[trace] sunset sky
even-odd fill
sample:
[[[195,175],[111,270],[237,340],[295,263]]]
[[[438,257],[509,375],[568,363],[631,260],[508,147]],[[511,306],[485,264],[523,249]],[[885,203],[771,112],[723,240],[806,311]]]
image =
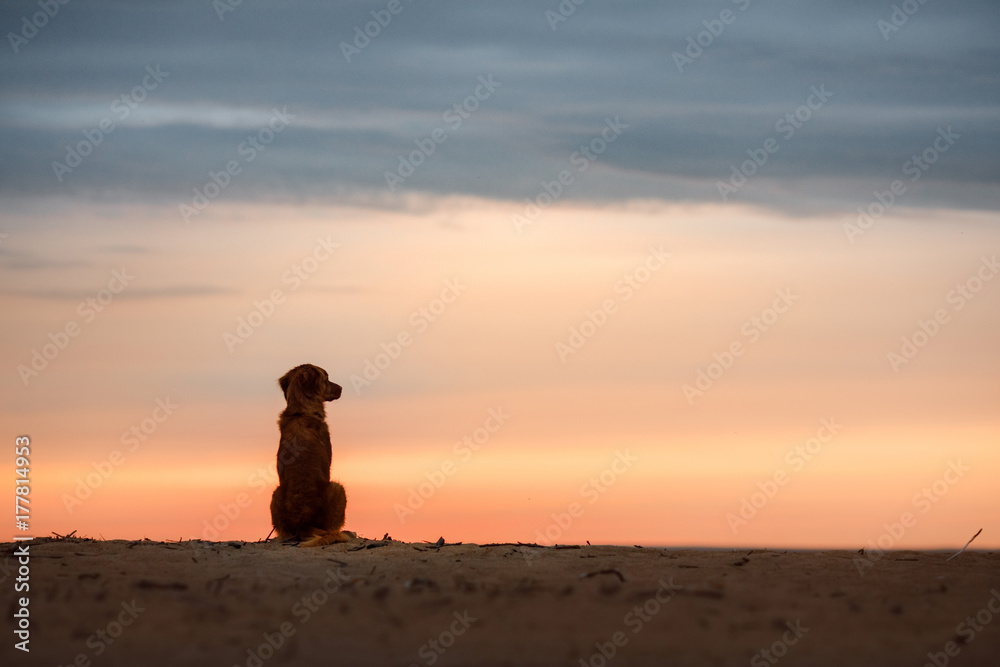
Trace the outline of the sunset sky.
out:
[[[601,543],[677,546],[959,548],[981,527],[976,548],[1000,547],[1000,160],[1000,10],[992,1],[920,5],[916,13],[894,15],[894,3],[750,2],[368,2],[149,2],[63,4],[49,17],[33,2],[5,3],[0,14],[5,39],[0,60],[0,293],[5,312],[0,418],[6,438],[31,436],[31,533],[138,539],[262,539],[268,534],[283,373],[302,362],[322,366],[345,392],[326,409],[333,440],[333,476],[348,488],[348,528],[368,537],[476,542]]]

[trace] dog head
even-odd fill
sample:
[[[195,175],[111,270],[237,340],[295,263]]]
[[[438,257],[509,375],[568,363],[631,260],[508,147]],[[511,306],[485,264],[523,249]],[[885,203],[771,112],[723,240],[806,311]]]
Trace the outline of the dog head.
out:
[[[343,387],[330,381],[327,372],[321,368],[310,364],[303,364],[292,369],[279,379],[279,384],[288,403],[299,403],[305,405],[318,402],[321,408],[323,401],[331,401],[340,398]]]

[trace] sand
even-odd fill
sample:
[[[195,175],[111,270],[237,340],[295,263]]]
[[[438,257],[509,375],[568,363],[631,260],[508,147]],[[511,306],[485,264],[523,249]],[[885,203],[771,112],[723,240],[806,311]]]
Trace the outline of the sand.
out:
[[[520,545],[428,544],[362,540],[315,549],[302,549],[277,543],[110,541],[37,539],[30,544],[30,656],[12,648],[11,631],[16,609],[14,544],[4,544],[4,584],[7,594],[5,665],[355,665],[802,665],[908,665],[949,665],[1000,665],[1000,553],[969,551],[948,562],[948,553],[890,552],[865,556],[852,552],[689,550],[611,546],[537,548]]]

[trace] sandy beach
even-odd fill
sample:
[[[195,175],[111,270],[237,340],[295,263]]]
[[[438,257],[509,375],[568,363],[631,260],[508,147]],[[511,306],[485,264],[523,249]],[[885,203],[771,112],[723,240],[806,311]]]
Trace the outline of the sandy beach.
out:
[[[100,541],[74,538],[29,541],[30,655],[6,646],[4,665],[239,665],[251,667],[267,664],[420,665],[821,665],[995,665],[1000,648],[1000,554],[970,551],[950,561],[938,552],[887,552],[883,553],[695,550],[590,545],[543,548],[517,544],[484,545],[363,540],[316,549],[302,549],[277,543],[213,542]],[[8,638],[18,602],[12,593],[18,566],[13,551],[26,543],[4,544]]]

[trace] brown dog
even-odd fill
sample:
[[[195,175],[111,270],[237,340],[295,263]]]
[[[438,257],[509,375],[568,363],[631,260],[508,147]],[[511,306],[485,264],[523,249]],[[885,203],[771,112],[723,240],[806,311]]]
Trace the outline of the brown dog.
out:
[[[288,404],[279,417],[280,442],[277,457],[279,484],[273,494],[270,506],[272,522],[279,540],[300,540],[303,547],[312,547],[350,540],[341,530],[345,522],[346,494],[342,485],[330,480],[332,454],[329,430],[325,420],[324,402],[338,399],[343,391],[339,385],[330,382],[326,370],[306,364],[294,368],[280,378],[279,383]]]

